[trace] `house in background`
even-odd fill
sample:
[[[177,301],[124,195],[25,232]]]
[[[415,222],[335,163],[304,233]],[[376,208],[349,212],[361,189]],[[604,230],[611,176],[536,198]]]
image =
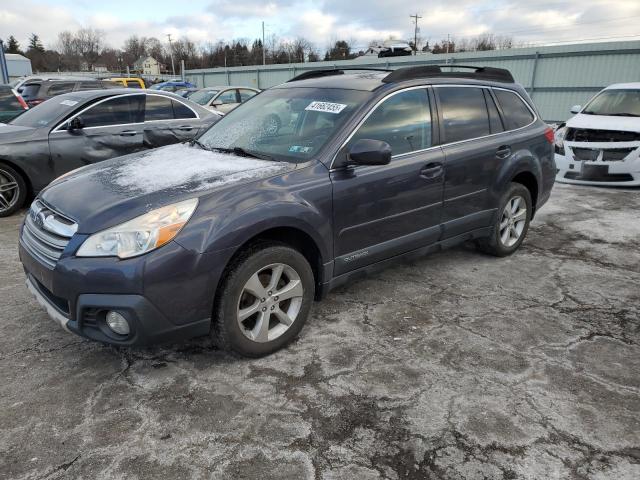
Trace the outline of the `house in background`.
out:
[[[162,68],[162,64],[152,57],[148,56],[149,57],[141,57],[134,63],[133,70],[134,72],[139,73],[143,75],[154,76],[160,76]]]
[[[9,81],[12,81],[22,77],[30,76],[33,72],[32,71],[31,60],[19,54],[15,54],[5,53],[9,78]]]

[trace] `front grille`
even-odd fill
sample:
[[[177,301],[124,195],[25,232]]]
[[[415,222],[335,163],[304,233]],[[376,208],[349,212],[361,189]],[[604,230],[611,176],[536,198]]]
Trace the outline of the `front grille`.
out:
[[[73,221],[54,211],[39,200],[35,200],[31,206],[26,218],[22,232],[21,241],[24,248],[32,255],[50,268],[54,268],[71,238],[77,229],[77,225]]]
[[[633,176],[629,174],[621,174],[599,173],[586,173],[588,174],[577,172],[567,172],[564,178],[569,179],[586,181],[597,182],[626,182],[634,180]]]
[[[569,128],[568,127],[565,139],[566,141],[585,142],[627,142],[640,141],[640,133],[636,132],[631,132],[611,130],[583,129]]]
[[[617,149],[603,149],[603,161],[621,161],[625,159],[635,148],[619,148]]]
[[[573,148],[573,151],[575,159],[583,161],[596,161],[600,153],[600,150],[581,148]]]

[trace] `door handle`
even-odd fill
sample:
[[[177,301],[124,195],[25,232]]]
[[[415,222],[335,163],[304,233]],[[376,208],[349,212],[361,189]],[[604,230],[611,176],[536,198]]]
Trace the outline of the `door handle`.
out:
[[[119,133],[120,136],[134,136],[138,133],[134,130],[126,130]]]
[[[507,145],[504,145],[499,147],[496,151],[496,157],[500,159],[504,159],[508,158],[511,154],[512,152],[511,147]]]
[[[183,131],[189,131],[193,130],[194,127],[192,126],[181,126],[176,129]]]
[[[430,179],[435,178],[442,175],[443,171],[443,164],[439,162],[433,162],[428,164],[420,170],[420,176]]]

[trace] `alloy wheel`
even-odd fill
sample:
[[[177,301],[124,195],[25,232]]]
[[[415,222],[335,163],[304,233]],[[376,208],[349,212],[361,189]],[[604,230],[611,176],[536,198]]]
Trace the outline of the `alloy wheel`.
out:
[[[521,237],[526,225],[527,213],[527,207],[524,198],[520,196],[513,196],[506,204],[503,210],[499,226],[499,235],[501,243],[506,247],[511,247],[517,243]]]
[[[0,168],[0,213],[10,209],[15,205],[19,198],[19,186],[16,178],[10,173]]]
[[[242,332],[248,339],[260,343],[272,341],[284,334],[294,323],[300,311],[302,305],[304,290],[299,274],[290,266],[282,263],[275,263],[264,267],[252,275],[244,286],[239,298],[237,310],[237,321]]]

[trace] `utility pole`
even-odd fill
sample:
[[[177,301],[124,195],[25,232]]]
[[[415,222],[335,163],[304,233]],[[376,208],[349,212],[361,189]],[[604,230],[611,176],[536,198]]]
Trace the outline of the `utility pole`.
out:
[[[171,39],[171,35],[170,33],[166,35],[168,36],[170,54],[172,69],[172,74],[175,78],[175,68],[173,55]]]
[[[263,66],[266,65],[266,57],[265,38],[265,28],[264,21],[262,21],[262,52]]]
[[[422,16],[420,16],[416,13],[415,15],[410,15],[410,18],[413,18],[415,23],[414,34],[414,55],[417,55],[417,48],[418,50],[417,42],[418,22],[418,20],[422,18]]]

